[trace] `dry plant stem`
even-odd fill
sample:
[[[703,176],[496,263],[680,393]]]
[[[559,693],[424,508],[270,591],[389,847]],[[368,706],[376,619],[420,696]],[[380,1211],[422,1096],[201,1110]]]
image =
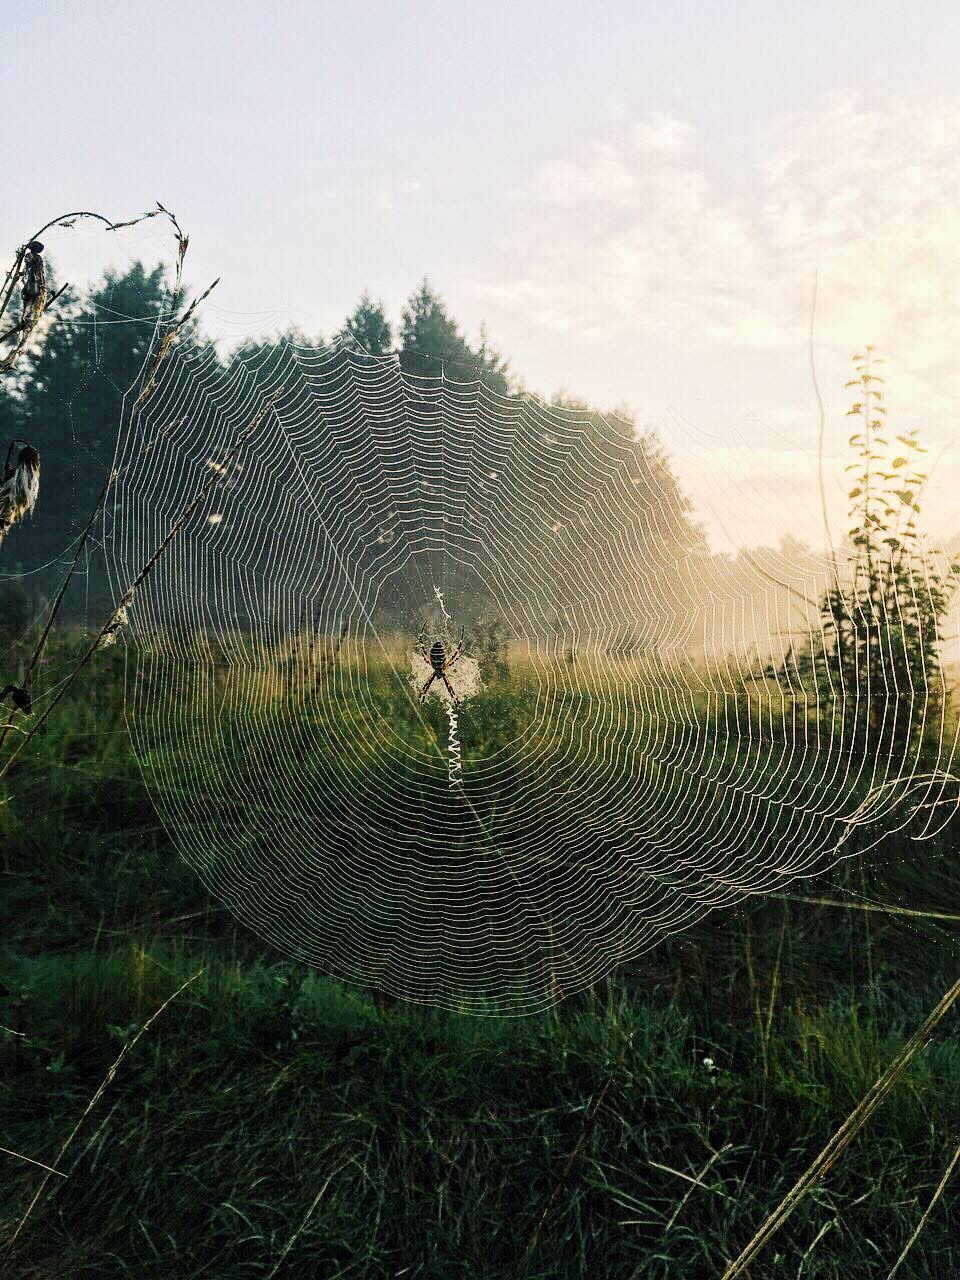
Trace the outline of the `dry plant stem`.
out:
[[[784,901],[801,903],[809,905],[827,906],[850,910],[855,910],[910,917],[960,923],[960,914],[955,914],[933,911],[927,911],[877,903],[857,902],[825,898],[778,894],[771,894],[770,896]]]
[[[13,288],[19,274],[25,251],[23,246],[17,252],[11,265],[6,274],[3,285],[0,289],[0,318],[4,314],[9,303]]]
[[[932,1211],[939,1200],[960,1158],[960,1145],[958,1145],[944,1173],[939,1182],[927,1207],[888,1275],[887,1280],[892,1280],[922,1231]]]
[[[21,278],[27,246],[54,227],[72,227],[77,220],[93,220],[103,223],[107,230],[115,230],[136,225],[140,222],[162,215],[168,217],[176,227],[176,219],[158,203],[157,209],[122,222],[114,222],[103,215],[92,211],[74,211],[59,215],[38,228],[18,250],[12,263],[6,274],[0,294],[0,320],[5,315]],[[0,372],[8,372],[13,368],[40,320],[53,303],[61,296],[67,286],[66,285],[44,300],[31,317],[22,316],[21,320],[0,337],[0,344],[20,334],[20,340],[15,347],[4,356],[0,356]]]
[[[32,673],[41,657],[64,596],[76,571],[87,541],[102,513],[109,493],[119,473],[111,468],[91,514],[78,542],[74,557],[53,601],[49,615],[33,652],[25,668],[23,683],[26,688]],[[140,454],[141,458],[151,450],[165,432],[161,431],[157,436],[146,444]],[[0,746],[2,744],[7,726],[0,729]]]
[[[215,485],[219,483],[249,437],[254,433],[283,392],[282,388],[271,397],[238,438],[233,448],[224,459],[224,471],[210,478],[181,512],[150,558],[140,570],[114,610],[64,681],[53,698],[0,768],[0,780],[6,777],[10,769],[26,745],[45,722],[72,684],[82,669],[97,650],[103,637],[115,626],[122,611],[132,603],[138,589],[153,570],[167,548],[180,532],[187,521]]]
[[[49,1173],[65,1179],[69,1176],[61,1171],[16,1151],[0,1146],[0,1152],[14,1157],[25,1162],[45,1170]]]
[[[832,1166],[903,1074],[915,1056],[926,1043],[939,1023],[960,997],[960,979],[947,992],[936,1007],[888,1066],[805,1172],[797,1181],[736,1259],[729,1264],[721,1280],[732,1280],[743,1275],[757,1255],[782,1226],[811,1188],[817,1184]]]
[[[34,321],[22,320],[14,325],[0,336],[0,343],[7,341],[26,329],[32,331],[41,317],[49,311],[52,305],[62,297],[69,285],[65,284],[46,299],[41,310]],[[13,365],[8,365],[1,371],[8,371]]]
[[[190,977],[170,996],[162,1003],[123,1047],[108,1071],[101,1084],[88,1103],[73,1129],[61,1146],[55,1162],[59,1164],[79,1131],[84,1121],[96,1105],[113,1079],[123,1060],[166,1008],[205,972],[202,968]],[[54,1168],[45,1175],[21,1219],[5,1247],[3,1256],[8,1256],[41,1197],[53,1173],[58,1172]]]
[[[101,517],[111,489],[117,477],[115,468],[111,467],[86,525],[79,539],[73,559],[55,597],[46,622],[24,672],[23,687],[28,687],[31,676],[43,652],[67,590],[76,572],[90,535]],[[145,374],[141,390],[131,410],[131,418],[141,409],[156,389],[159,369],[169,354],[177,338],[195,314],[198,307],[210,294],[219,282],[219,277],[197,298],[193,301],[184,314],[164,335],[155,351]],[[158,205],[158,209],[143,217],[153,217],[162,214],[170,220],[176,232],[178,247],[174,288],[171,300],[171,314],[175,314],[182,297],[182,271],[189,240],[180,227],[173,213]],[[4,743],[9,725],[0,726],[0,746]],[[109,230],[134,223],[110,224]],[[149,441],[142,452],[148,452],[156,441]]]
[[[836,589],[839,595],[841,588],[836,553],[829,522],[824,474],[825,408],[817,376],[814,349],[814,331],[818,286],[818,273],[815,271],[811,305],[808,344],[810,372],[818,407],[819,422],[818,437],[818,476],[823,526],[832,565]]]
[[[140,222],[162,215],[173,218],[159,203],[157,208],[131,219],[116,223],[100,213],[89,211],[74,211],[62,214],[50,220],[34,232],[17,252],[15,259],[7,273],[0,295],[0,318],[5,313],[17,283],[25,252],[26,245],[39,239],[47,231],[56,226],[70,227],[76,220],[87,219],[102,222],[107,230],[118,230],[136,225]]]

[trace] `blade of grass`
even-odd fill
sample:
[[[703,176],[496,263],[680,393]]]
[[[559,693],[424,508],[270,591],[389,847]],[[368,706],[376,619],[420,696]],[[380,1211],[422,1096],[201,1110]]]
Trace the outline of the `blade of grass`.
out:
[[[932,1211],[939,1200],[960,1158],[960,1145],[958,1145],[944,1173],[939,1182],[927,1207],[888,1275],[887,1280],[892,1280],[921,1233]]]
[[[581,1132],[577,1141],[558,1177],[556,1182],[532,1231],[514,1274],[514,1280],[518,1280],[523,1274],[529,1259],[535,1249],[544,1225],[592,1129],[602,1105],[618,1070],[624,1061],[631,1042],[631,1036],[626,1034],[618,1059],[598,1094],[593,1105],[586,1114]]]
[[[281,1251],[274,1265],[267,1275],[266,1280],[271,1280],[277,1273],[292,1247],[303,1232],[309,1220],[330,1184],[342,1170],[348,1162],[344,1162],[328,1176],[321,1186],[296,1229]]]
[[[162,1003],[122,1048],[119,1054],[110,1067],[97,1090],[91,1098],[74,1127],[62,1145],[56,1157],[56,1164],[60,1164],[65,1154],[88,1116],[105,1092],[124,1059],[161,1014],[205,971],[201,967]],[[50,1169],[43,1178],[24,1214],[4,1248],[3,1257],[9,1255],[41,1197],[55,1169]]]
[[[732,1144],[728,1143],[717,1151],[713,1153],[694,1179],[676,1170],[670,1170],[665,1166],[659,1165],[652,1161],[648,1162],[653,1166],[674,1173],[683,1178],[687,1178],[692,1184],[675,1207],[664,1229],[664,1237],[670,1231],[680,1213],[695,1190],[699,1187],[704,1187],[703,1179],[716,1162],[732,1149]]]

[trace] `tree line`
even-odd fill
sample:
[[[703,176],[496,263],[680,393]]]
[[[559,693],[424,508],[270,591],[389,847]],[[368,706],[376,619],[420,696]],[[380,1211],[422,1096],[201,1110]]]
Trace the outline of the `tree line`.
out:
[[[36,514],[5,543],[5,573],[20,576],[17,592],[34,604],[58,582],[64,561],[94,506],[113,457],[124,394],[134,385],[170,300],[171,282],[167,270],[137,262],[124,271],[109,270],[83,293],[65,300],[0,388],[0,440],[27,439],[41,452],[43,481]],[[483,327],[477,344],[470,343],[437,291],[424,279],[408,299],[396,328],[390,323],[383,304],[365,292],[329,341],[336,340],[344,350],[372,356],[396,355],[404,373],[435,376],[444,370],[456,379],[480,378],[494,393],[519,399],[528,396],[505,356],[492,345]],[[663,450],[652,435],[636,434],[636,484],[657,487],[659,504],[667,492],[677,513],[666,536],[686,545],[698,537]],[[108,595],[97,547],[90,548],[65,605],[72,617],[102,607]],[[555,395],[552,404],[582,415],[599,438],[609,427],[603,417],[579,401]],[[236,358],[247,360],[280,342],[258,340],[217,356],[226,368]],[[283,337],[295,343],[322,345],[325,338],[292,330]],[[194,321],[188,335],[195,344],[214,346]],[[8,578],[5,590],[8,618],[16,611]],[[514,465],[536,467],[535,457]]]

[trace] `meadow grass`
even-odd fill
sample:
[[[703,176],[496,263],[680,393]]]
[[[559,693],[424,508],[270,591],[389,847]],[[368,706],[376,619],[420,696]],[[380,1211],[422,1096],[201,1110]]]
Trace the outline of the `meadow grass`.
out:
[[[764,898],[705,921],[552,1010],[526,1019],[478,1019],[397,1002],[378,1009],[368,990],[344,986],[283,958],[233,921],[171,849],[139,776],[123,727],[120,653],[99,656],[95,680],[66,699],[13,776],[0,815],[3,941],[0,1008],[0,1146],[49,1164],[116,1059],[153,1011],[195,971],[203,972],[133,1047],[68,1150],[5,1262],[6,1274],[27,1280],[66,1276],[160,1278],[332,1277],[713,1277],[738,1252],[957,975],[952,926]],[[756,1277],[886,1277],[925,1209],[960,1135],[960,1053],[954,1020],[941,1029],[831,1173],[802,1204],[750,1271]],[[959,862],[950,833],[921,846],[891,840],[867,865],[851,858],[822,882],[803,882],[797,894],[837,898],[843,890],[921,908],[957,910]],[[960,1219],[949,1187],[899,1269],[897,1277],[948,1277],[960,1270]],[[10,1238],[44,1174],[33,1165],[0,1152],[0,1242]],[[554,1191],[551,1210],[525,1263],[524,1252]]]

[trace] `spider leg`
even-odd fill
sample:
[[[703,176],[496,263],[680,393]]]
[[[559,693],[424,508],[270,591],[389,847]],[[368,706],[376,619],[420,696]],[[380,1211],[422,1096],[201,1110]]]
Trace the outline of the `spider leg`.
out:
[[[465,643],[461,634],[461,638],[445,665],[445,669],[451,669],[457,661],[463,656],[465,649]]]
[[[432,684],[437,678],[437,674],[435,671],[427,680],[422,687],[419,694],[419,699],[421,702],[425,699],[427,692]]]
[[[456,694],[454,689],[447,677],[445,670],[441,674],[441,678],[448,691],[455,706],[460,706],[459,699]]]

